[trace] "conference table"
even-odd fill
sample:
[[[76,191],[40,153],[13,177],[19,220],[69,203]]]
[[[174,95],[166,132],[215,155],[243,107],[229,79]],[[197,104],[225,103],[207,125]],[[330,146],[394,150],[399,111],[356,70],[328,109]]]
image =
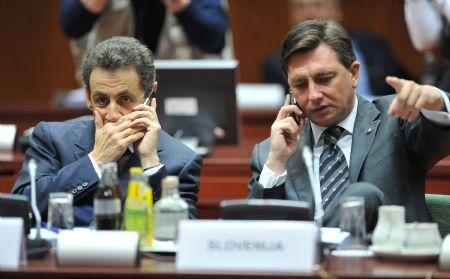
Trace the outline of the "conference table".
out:
[[[239,271],[180,271],[176,269],[174,259],[162,261],[153,259],[148,257],[143,257],[141,263],[140,267],[73,267],[58,267],[55,259],[54,254],[50,254],[43,259],[35,260],[29,260],[27,266],[14,269],[4,269],[0,270],[0,278],[161,278],[170,279],[179,278],[183,279],[194,278],[221,278],[225,279],[240,278],[246,279],[261,278],[278,278],[282,279],[301,278],[450,278],[450,272],[443,271],[439,271],[437,264],[432,262],[428,263],[400,262],[382,260],[373,258],[340,257],[330,256],[312,273],[283,273],[277,272]]]

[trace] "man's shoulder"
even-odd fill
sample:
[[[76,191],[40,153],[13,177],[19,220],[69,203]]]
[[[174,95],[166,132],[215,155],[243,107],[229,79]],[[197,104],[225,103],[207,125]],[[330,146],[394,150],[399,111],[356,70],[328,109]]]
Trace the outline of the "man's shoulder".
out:
[[[394,94],[390,95],[389,95],[377,97],[372,100],[372,103],[378,108],[389,107],[396,95]]]
[[[171,136],[166,132],[162,130],[161,130],[158,143],[158,150],[164,153],[176,154],[177,157],[183,157],[188,159],[192,159],[194,157],[198,156],[196,153],[180,141],[176,139]]]
[[[72,120],[58,122],[41,122],[36,125],[33,132],[35,134],[49,134],[54,140],[59,138],[68,139],[73,138],[74,135],[84,136],[88,136],[95,130],[95,126],[93,120],[85,119],[76,119]]]

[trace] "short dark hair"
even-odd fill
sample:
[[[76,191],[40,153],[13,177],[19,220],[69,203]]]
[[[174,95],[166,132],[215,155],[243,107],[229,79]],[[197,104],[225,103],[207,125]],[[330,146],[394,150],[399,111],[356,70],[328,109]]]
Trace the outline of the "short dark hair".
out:
[[[305,53],[318,47],[320,43],[326,43],[335,51],[338,58],[344,67],[349,68],[356,59],[352,44],[351,38],[347,31],[339,24],[335,21],[331,20],[314,19],[301,22],[292,28],[286,36],[283,42],[281,56],[282,60],[281,62],[284,75],[287,77],[287,65],[292,56],[298,53]]]
[[[146,95],[150,94],[152,85],[156,80],[156,74],[151,51],[144,45],[135,38],[127,37],[114,37],[103,41],[96,45],[85,57],[82,64],[82,79],[88,93],[90,93],[90,77],[93,69],[97,67],[105,70],[114,71],[126,67],[134,67],[136,70],[139,77],[140,84],[144,90]]]

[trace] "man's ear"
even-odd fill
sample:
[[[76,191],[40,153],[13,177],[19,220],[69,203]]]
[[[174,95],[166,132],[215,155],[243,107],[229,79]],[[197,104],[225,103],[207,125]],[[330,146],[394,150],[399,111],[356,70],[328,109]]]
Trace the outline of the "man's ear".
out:
[[[86,103],[89,110],[93,111],[93,107],[90,99],[90,94],[87,88],[85,86],[84,94],[85,92]]]
[[[360,67],[360,63],[358,61],[354,61],[351,65],[350,67],[350,71],[352,78],[352,87],[355,88],[357,87],[358,83],[359,71]]]

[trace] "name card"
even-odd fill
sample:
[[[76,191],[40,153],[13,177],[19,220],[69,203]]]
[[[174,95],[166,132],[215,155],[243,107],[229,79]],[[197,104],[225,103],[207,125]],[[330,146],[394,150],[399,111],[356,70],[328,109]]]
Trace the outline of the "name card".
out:
[[[176,258],[176,268],[182,270],[213,270],[236,271],[265,271],[288,272],[312,272],[319,258],[318,248],[319,234],[319,228],[312,222],[286,221],[248,221],[226,220],[182,220],[179,227],[179,235],[178,252]]]
[[[59,266],[110,266],[133,267],[140,265],[139,250],[139,234],[135,231],[115,231],[101,230],[97,231],[83,230],[64,230],[59,232],[58,236],[56,252]]]
[[[23,227],[23,222],[22,218],[12,217],[0,217],[0,268],[17,268],[21,265],[26,265],[26,260],[25,245]]]

